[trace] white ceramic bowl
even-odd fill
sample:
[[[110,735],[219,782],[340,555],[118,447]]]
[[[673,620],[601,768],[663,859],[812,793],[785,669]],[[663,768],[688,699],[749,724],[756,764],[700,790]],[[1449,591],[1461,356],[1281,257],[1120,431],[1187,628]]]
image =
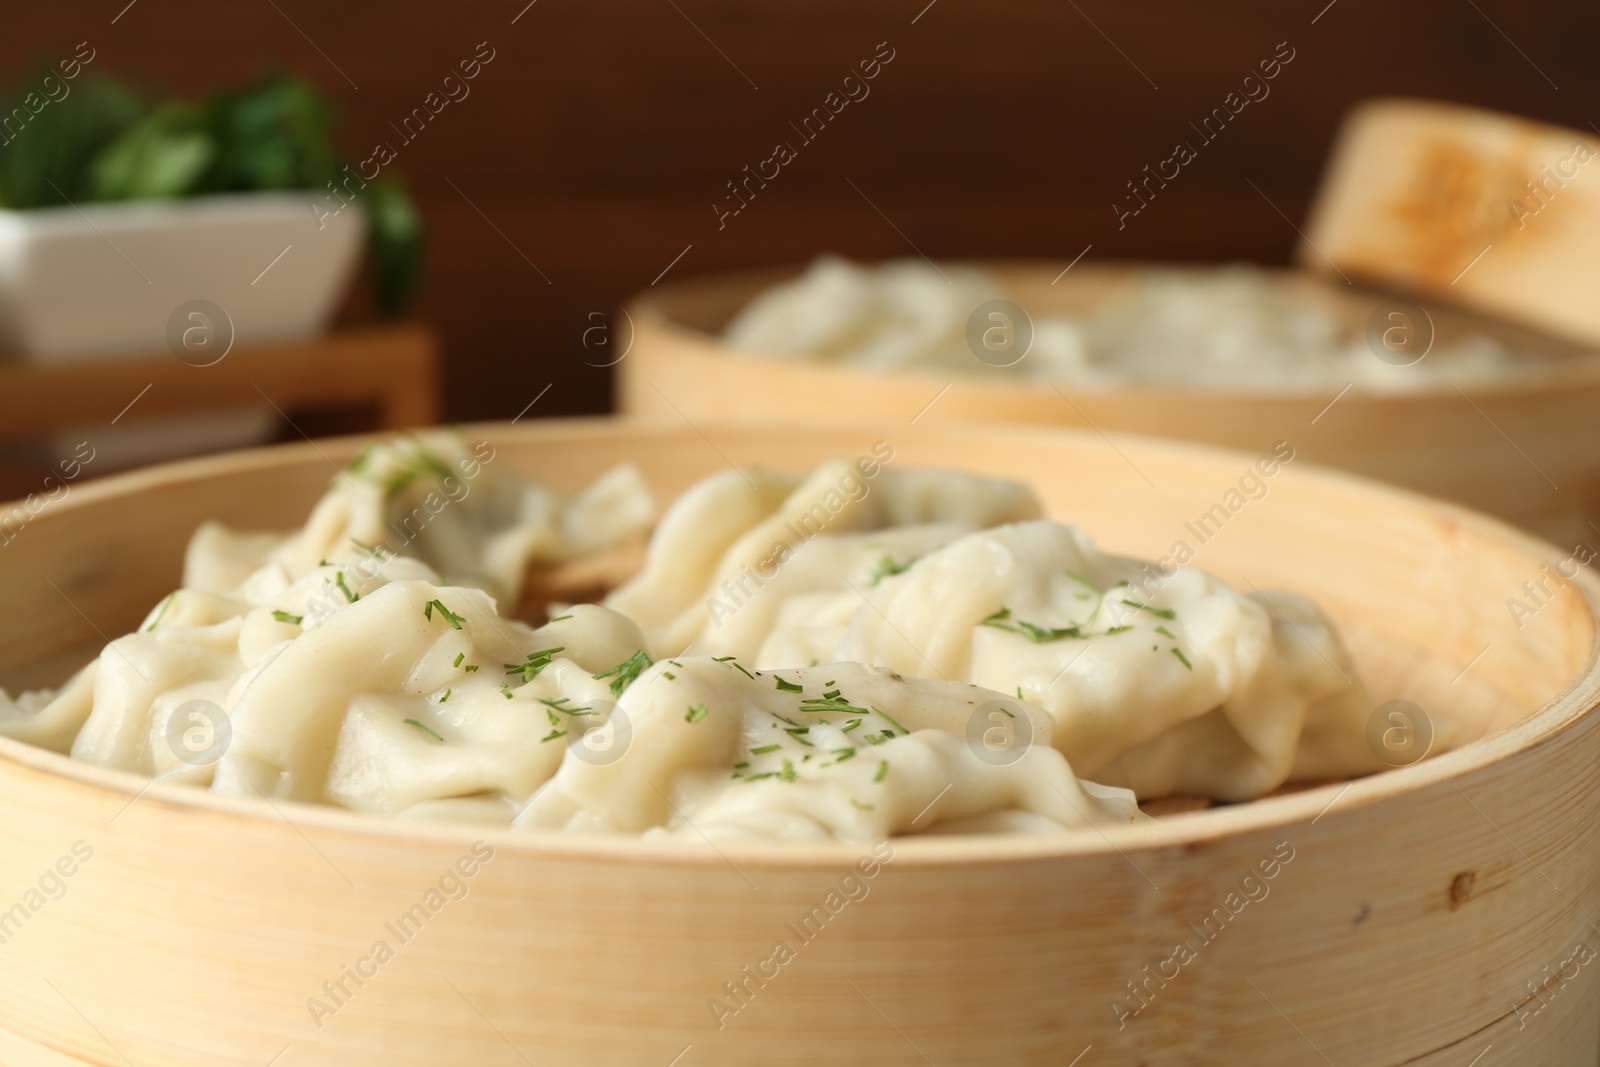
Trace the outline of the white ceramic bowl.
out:
[[[192,324],[180,309],[194,301],[209,301],[226,313],[234,344],[282,342],[315,335],[326,327],[357,263],[366,227],[360,207],[318,220],[311,207],[314,195],[310,191],[232,194],[175,201],[82,204],[24,211],[0,211],[0,350],[37,362],[62,362],[158,352],[167,349],[169,326],[176,314],[186,327]]]

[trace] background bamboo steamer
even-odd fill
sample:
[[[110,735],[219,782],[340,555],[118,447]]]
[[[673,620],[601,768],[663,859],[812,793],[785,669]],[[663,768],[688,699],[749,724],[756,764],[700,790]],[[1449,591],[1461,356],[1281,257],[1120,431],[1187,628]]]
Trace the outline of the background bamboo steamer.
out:
[[[1409,767],[1247,804],[1054,838],[901,839],[864,898],[835,913],[810,944],[787,928],[816,907],[868,849],[847,844],[743,845],[572,838],[370,820],[332,809],[227,798],[94,767],[0,739],[0,906],[8,906],[77,841],[94,854],[0,949],[0,1062],[19,1065],[137,1064],[141,1067],[496,1064],[1045,1064],[1465,1064],[1491,1044],[1496,1062],[1591,1066],[1600,1050],[1600,967],[1574,953],[1593,946],[1600,814],[1600,666],[1595,653],[1600,584],[1582,572],[1518,628],[1505,603],[1560,553],[1491,519],[1342,475],[1308,468],[1297,458],[1200,550],[1196,563],[1237,582],[1310,593],[1337,618],[1377,699],[1414,699],[1444,732],[1489,731],[1485,738]],[[894,467],[956,466],[1028,480],[1049,509],[1116,550],[1156,557],[1250,468],[1257,457],[1157,441],[1030,429],[673,426],[577,421],[467,428],[496,446],[495,462],[568,490],[622,459],[637,462],[663,501],[730,462],[798,468],[890,441]],[[361,442],[341,439],[192,461],[85,484],[43,511],[1,552],[0,676],[37,682],[133,626],[175,581],[188,532],[209,517],[252,528],[295,523]],[[365,953],[481,837],[495,850],[460,900],[444,906],[319,1029],[305,1003]],[[1119,1029],[1107,1005],[1162,960],[1277,850],[1294,850],[1269,886]],[[796,953],[720,1030],[706,1004],[782,938]]]
[[[760,423],[783,417],[846,421],[877,418],[1068,425],[1102,433],[1136,433],[1258,451],[1289,439],[1304,458],[1449,499],[1495,514],[1567,546],[1596,535],[1590,523],[1600,520],[1600,358],[1580,345],[1430,300],[1424,305],[1438,344],[1476,332],[1553,355],[1560,369],[1539,380],[1401,394],[1325,389],[1310,394],[1133,387],[1092,390],[1032,380],[974,359],[969,372],[934,369],[882,372],[849,365],[755,357],[724,345],[719,335],[730,317],[756,293],[800,272],[793,268],[694,279],[649,290],[631,302],[632,346],[618,366],[620,407],[632,414]],[[1065,274],[1061,263],[982,263],[1030,316],[1083,312],[1115,298],[1158,264],[1081,262]],[[1334,311],[1357,334],[1390,295],[1293,271],[1272,271],[1276,283]]]
[[[1387,99],[1370,102],[1350,112],[1340,132],[1296,258],[1309,270],[1369,280],[1410,292],[1443,298],[1557,332],[1578,341],[1600,345],[1600,305],[1593,296],[1600,272],[1600,137],[1491,111],[1432,101]]]

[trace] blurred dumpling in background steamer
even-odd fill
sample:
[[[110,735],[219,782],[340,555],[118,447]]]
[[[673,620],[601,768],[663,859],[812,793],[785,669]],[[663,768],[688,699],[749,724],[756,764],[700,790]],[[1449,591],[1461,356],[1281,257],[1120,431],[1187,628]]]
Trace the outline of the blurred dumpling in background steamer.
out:
[[[1025,357],[999,371],[1086,389],[1138,386],[1223,390],[1303,392],[1353,385],[1376,392],[1404,392],[1488,382],[1540,372],[1540,364],[1523,358],[1489,336],[1472,335],[1436,345],[1421,362],[1403,367],[1374,357],[1365,337],[1348,329],[1332,311],[1277,283],[1272,274],[1241,263],[1209,269],[1147,269],[1121,294],[1086,313],[1067,315],[1039,305],[1028,307],[1034,337]],[[977,267],[904,259],[863,267],[827,254],[816,259],[800,277],[760,292],[735,314],[722,335],[728,345],[754,356],[854,364],[873,369],[948,369],[987,374],[993,365],[976,360],[967,338],[968,318],[985,302],[1009,296],[998,277]]]

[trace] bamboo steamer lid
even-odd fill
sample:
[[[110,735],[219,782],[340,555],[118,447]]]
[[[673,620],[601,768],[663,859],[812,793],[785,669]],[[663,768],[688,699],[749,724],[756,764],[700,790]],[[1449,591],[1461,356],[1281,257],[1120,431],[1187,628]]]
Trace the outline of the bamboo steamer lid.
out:
[[[1419,100],[1382,99],[1359,106],[1344,121],[1296,257],[1309,270],[1375,282],[1403,291],[1447,300],[1548,330],[1590,345],[1600,344],[1600,302],[1594,298],[1600,271],[1600,136],[1476,108]]]

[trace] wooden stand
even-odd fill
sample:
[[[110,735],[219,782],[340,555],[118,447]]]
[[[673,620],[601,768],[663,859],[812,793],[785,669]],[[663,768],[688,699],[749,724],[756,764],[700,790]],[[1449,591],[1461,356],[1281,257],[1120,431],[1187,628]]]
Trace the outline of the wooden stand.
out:
[[[380,430],[433,424],[440,416],[437,377],[438,340],[429,327],[410,324],[344,331],[306,342],[235,350],[211,366],[195,367],[168,353],[124,360],[56,365],[0,364],[0,440],[26,439],[58,429],[66,423],[120,420],[136,421],[167,415],[259,406],[265,401],[283,411],[377,405]]]

